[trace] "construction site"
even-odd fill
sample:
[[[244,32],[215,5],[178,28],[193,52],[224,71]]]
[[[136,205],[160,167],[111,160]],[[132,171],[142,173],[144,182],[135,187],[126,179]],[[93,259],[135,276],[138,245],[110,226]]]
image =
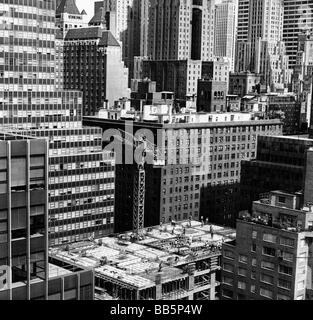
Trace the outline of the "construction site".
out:
[[[234,240],[236,236],[235,230],[206,223],[188,220],[183,222],[165,224],[143,229],[139,237],[135,237],[132,232],[66,245],[56,248],[51,248],[49,253],[50,259],[55,264],[67,270],[93,270],[95,278],[95,300],[218,300],[220,283],[220,261],[222,244]]]

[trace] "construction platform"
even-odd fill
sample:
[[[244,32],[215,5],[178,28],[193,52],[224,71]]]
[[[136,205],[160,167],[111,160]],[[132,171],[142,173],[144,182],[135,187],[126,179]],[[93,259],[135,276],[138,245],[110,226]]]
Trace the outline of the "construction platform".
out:
[[[81,242],[56,248],[51,248],[49,254],[50,258],[61,267],[66,269],[77,268],[94,270],[95,280],[96,298],[103,300],[109,299],[132,300],[156,300],[169,299],[176,300],[180,299],[195,300],[214,300],[219,289],[219,274],[222,243],[233,241],[236,236],[234,229],[192,221],[185,221],[177,223],[160,225],[142,230],[140,239],[135,241],[131,232],[93,240]]]

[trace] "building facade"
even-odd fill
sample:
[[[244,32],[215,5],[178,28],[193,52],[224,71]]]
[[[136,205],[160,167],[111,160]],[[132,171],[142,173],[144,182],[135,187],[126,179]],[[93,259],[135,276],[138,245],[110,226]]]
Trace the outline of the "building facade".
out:
[[[215,21],[214,32],[215,36],[214,45],[214,57],[227,57],[230,62],[230,71],[234,73],[235,65],[235,60],[236,38],[237,33],[238,15],[238,7],[237,0],[227,0],[215,5]],[[237,40],[239,42],[239,35]]]
[[[133,135],[140,129],[150,130],[154,136],[154,144],[157,144],[157,135],[162,143],[159,148],[165,146],[169,150],[166,154],[166,162],[164,166],[146,165],[146,172],[145,219],[146,226],[157,224],[161,221],[167,222],[172,220],[179,221],[186,219],[190,216],[197,221],[202,216],[217,224],[228,225],[234,225],[239,209],[239,199],[240,167],[242,160],[252,159],[256,156],[257,138],[259,134],[271,135],[280,134],[282,129],[280,121],[274,120],[252,121],[250,115],[217,113],[193,115],[186,113],[166,117],[162,120],[152,123],[136,121],[127,123],[133,128]],[[136,165],[129,165],[123,163],[116,166],[116,204],[115,211],[117,232],[132,229],[129,211],[133,204],[133,178],[136,171]],[[126,120],[110,120],[85,117],[84,124],[100,126],[104,130],[111,128],[125,130]]]
[[[294,67],[296,63],[297,50],[298,46],[298,35],[306,31],[312,31],[313,27],[313,4],[308,0],[297,0],[299,1],[284,0],[284,11],[283,34],[283,39],[286,45],[286,50],[290,60],[290,67]]]
[[[129,98],[130,93],[128,87],[128,70],[122,61],[121,48],[119,44],[110,31],[105,31],[99,27],[87,27],[89,28],[74,29],[69,31],[66,35],[64,41],[64,88],[71,90],[81,90],[83,93],[83,103],[84,105],[83,114],[87,116],[92,116],[96,114],[100,108],[107,104],[111,105],[120,98]]]
[[[248,216],[237,222],[237,232],[236,243],[223,244],[222,271],[222,299],[249,300],[306,300],[306,287],[311,288],[312,280],[311,272],[312,263],[310,258],[313,220],[312,208],[303,203],[303,194],[291,194],[280,191],[270,192],[269,198],[254,202],[252,216]]]
[[[279,137],[259,136],[256,158],[250,161],[243,161],[241,168],[241,199],[240,210],[251,210],[252,202],[259,199],[260,195],[265,194],[273,190],[284,190],[290,193],[294,193],[303,189],[304,185],[306,161],[307,150],[313,145],[313,140],[299,137]]]
[[[89,237],[94,234],[107,234],[113,230],[114,216],[114,164],[109,155],[103,155],[102,150],[101,130],[93,128],[82,128],[82,96],[79,92],[56,90],[55,83],[56,56],[55,43],[55,1],[43,1],[41,7],[32,1],[26,0],[18,5],[13,1],[0,4],[0,10],[4,13],[0,18],[1,23],[0,38],[2,51],[0,53],[0,68],[3,75],[0,79],[0,122],[1,127],[12,130],[17,130],[40,137],[49,138],[49,236],[51,245],[55,245],[65,242],[70,242]],[[26,15],[26,21],[30,24],[38,24],[39,28],[34,29],[30,26],[19,32],[22,21],[18,19],[21,14]],[[10,39],[9,42],[4,43],[4,39]]]
[[[215,0],[202,0],[194,1],[188,0],[164,1],[159,1],[153,0],[149,12],[148,54],[152,60],[183,60],[187,59],[208,61],[212,60],[214,53],[214,36]]]

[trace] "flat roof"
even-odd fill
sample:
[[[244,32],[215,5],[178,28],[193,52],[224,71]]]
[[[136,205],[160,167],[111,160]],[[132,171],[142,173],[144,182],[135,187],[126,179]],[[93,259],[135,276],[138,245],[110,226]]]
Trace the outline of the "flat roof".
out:
[[[168,279],[183,278],[187,276],[178,266],[192,262],[207,256],[217,256],[221,254],[221,249],[222,243],[234,240],[236,235],[236,231],[230,228],[214,225],[206,224],[196,221],[184,221],[173,224],[162,224],[158,226],[143,229],[141,239],[137,241],[133,241],[131,237],[132,232],[128,232],[121,234],[106,237],[90,241],[85,241],[50,249],[49,253],[52,257],[70,264],[82,267],[94,269],[97,277],[103,278],[110,281],[120,283],[131,288],[142,289],[154,286],[157,278],[161,275],[163,280]]]

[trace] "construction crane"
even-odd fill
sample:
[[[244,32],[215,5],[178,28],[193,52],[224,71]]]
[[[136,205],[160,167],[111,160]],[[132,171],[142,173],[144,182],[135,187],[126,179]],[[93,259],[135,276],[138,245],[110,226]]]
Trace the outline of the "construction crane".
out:
[[[134,184],[133,207],[133,237],[138,240],[142,235],[142,231],[144,228],[144,216],[145,194],[145,188],[146,178],[145,165],[147,154],[149,153],[153,155],[153,162],[154,166],[163,166],[165,163],[161,149],[159,148],[151,142],[144,136],[136,138],[131,134],[120,129],[119,130],[123,137],[124,135],[124,139],[122,142],[133,147],[135,147],[142,143],[142,153],[137,156],[137,169],[134,178]],[[118,139],[121,137],[114,137]]]

